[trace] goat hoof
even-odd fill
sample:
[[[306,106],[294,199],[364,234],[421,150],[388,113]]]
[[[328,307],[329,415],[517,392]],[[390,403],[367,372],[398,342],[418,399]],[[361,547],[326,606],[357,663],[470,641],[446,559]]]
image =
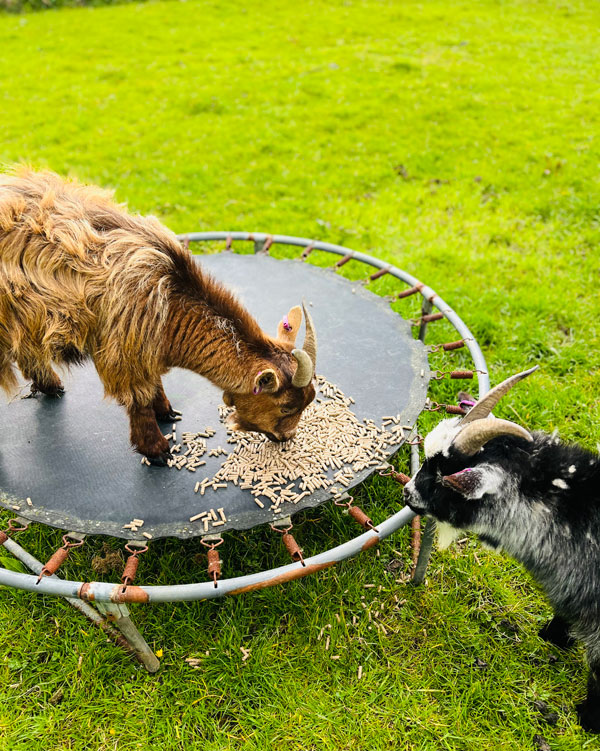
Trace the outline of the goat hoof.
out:
[[[152,456],[146,455],[147,460],[154,466],[158,466],[162,467],[167,466],[167,463],[171,456],[170,452],[164,452],[158,455]]]
[[[564,650],[570,649],[575,646],[576,640],[568,633],[568,628],[561,623],[557,623],[555,618],[544,625],[538,632],[538,636],[545,641],[552,644],[558,648]]]
[[[600,733],[600,707],[596,706],[590,707],[587,701],[584,701],[576,706],[578,718],[581,726],[586,732],[595,733]]]
[[[42,386],[33,382],[30,388],[30,394],[24,398],[33,398],[40,394],[42,394],[51,398],[60,398],[64,395],[65,391],[64,387],[62,385],[54,386]]]
[[[156,417],[157,421],[166,422],[180,421],[181,417],[178,412],[171,409],[169,411],[160,413],[156,413]]]

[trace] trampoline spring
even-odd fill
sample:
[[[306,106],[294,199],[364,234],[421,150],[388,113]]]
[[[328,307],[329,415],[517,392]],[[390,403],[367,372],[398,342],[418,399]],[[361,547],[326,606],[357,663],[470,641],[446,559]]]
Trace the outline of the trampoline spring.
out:
[[[260,251],[260,252],[264,253],[268,253],[269,250],[273,243],[273,237],[272,235],[268,235],[265,240]]]
[[[440,344],[430,345],[428,349],[430,353],[437,352],[441,350],[446,351],[452,351],[460,349],[464,347],[467,341],[472,341],[472,339],[462,339],[457,341]]]
[[[9,535],[14,532],[27,531],[29,524],[21,521],[15,518],[11,518],[8,523],[8,533]]]
[[[443,409],[446,413],[450,414],[461,415],[465,415],[466,411],[461,406],[441,403],[434,402],[430,402],[425,408],[426,411],[433,412],[437,412]]]
[[[339,268],[346,264],[348,262],[353,259],[354,255],[354,254],[351,253],[347,254],[342,258],[338,261],[336,263],[333,268]]]
[[[294,537],[288,532],[283,532],[282,539],[284,544],[293,561],[298,562],[298,561],[304,566],[306,565],[304,561],[302,551],[298,545]]]
[[[382,268],[384,269],[380,269],[369,276],[369,281],[375,281],[389,272],[389,268]]]
[[[208,565],[208,571],[209,577],[213,580],[215,589],[217,587],[217,582],[221,577],[221,562],[219,552],[215,549],[216,545],[207,551]]]
[[[13,518],[8,521],[7,531],[0,531],[0,545],[4,545],[4,544],[9,538],[11,534],[15,532],[26,531],[29,526],[29,522],[21,518]]]
[[[390,467],[387,471],[380,471],[380,476],[385,477],[391,477],[395,480],[403,485],[405,485],[409,482],[411,478],[407,475],[401,472],[397,471]]]
[[[348,496],[349,500],[347,501],[342,501],[334,500],[334,504],[341,507],[345,507],[352,518],[364,528],[372,530],[377,532],[378,531],[366,513],[359,507],[353,505],[355,499],[351,496]]]
[[[311,254],[315,247],[315,246],[314,242],[310,242],[308,246],[307,245],[301,255],[301,259],[304,260]]]
[[[465,415],[466,411],[461,406],[457,405],[444,405],[446,413],[450,414],[461,415]]]
[[[60,567],[68,557],[71,548],[82,546],[84,542],[83,539],[74,541],[75,542],[69,540],[69,534],[62,536],[63,546],[57,550],[43,567],[36,582],[38,585],[44,576],[50,576],[56,573]]]
[[[125,588],[132,583],[136,575],[139,564],[139,559],[135,553],[129,556],[125,565],[121,580]]]
[[[416,566],[418,561],[421,545],[421,516],[415,516],[412,520],[411,525],[412,536],[411,545],[413,571]]]
[[[409,322],[414,326],[419,326],[423,324],[439,320],[444,319],[445,315],[443,312],[437,312],[424,315],[417,319],[413,319]]]
[[[397,296],[398,300],[406,298],[415,294],[419,292],[423,289],[424,284],[419,282],[414,286],[408,289],[401,291]]]
[[[448,372],[440,371],[436,371],[432,374],[431,378],[434,380],[441,380],[445,377],[449,375],[451,379],[471,379],[474,377],[475,373],[480,374],[487,374],[483,371],[479,370],[459,370],[455,371]]]
[[[148,547],[145,543],[133,541],[129,541],[125,546],[125,550],[130,554],[126,562],[121,580],[123,584],[121,592],[125,592],[126,588],[132,583],[136,575],[139,563],[139,556],[148,551]]]
[[[56,572],[64,562],[68,556],[70,550],[66,547],[62,547],[54,553],[42,569],[37,580],[36,584],[40,582],[44,576],[50,576],[56,573]]]
[[[229,234],[226,240],[225,250],[230,251],[232,247],[232,236],[230,235]]]
[[[348,505],[348,511],[351,517],[361,526],[367,529],[371,529],[375,531],[378,531],[373,524],[371,519],[360,507],[352,505]]]

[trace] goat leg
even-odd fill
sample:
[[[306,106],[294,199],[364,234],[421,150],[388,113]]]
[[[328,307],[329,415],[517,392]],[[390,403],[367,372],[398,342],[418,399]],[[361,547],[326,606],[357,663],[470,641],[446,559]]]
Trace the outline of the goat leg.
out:
[[[51,397],[60,398],[64,393],[64,387],[58,375],[50,368],[45,368],[25,369],[21,367],[24,376],[32,381],[30,388],[30,396],[36,396],[39,392]]]
[[[136,451],[142,454],[153,464],[159,466],[165,466],[170,455],[169,443],[164,437],[159,428],[153,407],[149,405],[143,406],[135,404],[128,409],[130,424],[130,440]]]
[[[596,646],[594,658],[591,655],[591,651],[588,647],[589,675],[587,689],[587,695],[585,701],[577,705],[577,712],[581,726],[584,730],[594,733],[600,733],[600,652]],[[596,637],[596,644],[598,644],[599,633]]]
[[[168,422],[179,419],[178,415],[173,409],[166,395],[161,382],[160,381],[157,389],[156,394],[152,403],[152,407],[155,414],[156,420]]]
[[[538,632],[539,637],[548,642],[561,649],[568,649],[576,645],[576,640],[570,635],[570,626],[564,619],[559,616],[555,615],[552,620],[545,624]]]

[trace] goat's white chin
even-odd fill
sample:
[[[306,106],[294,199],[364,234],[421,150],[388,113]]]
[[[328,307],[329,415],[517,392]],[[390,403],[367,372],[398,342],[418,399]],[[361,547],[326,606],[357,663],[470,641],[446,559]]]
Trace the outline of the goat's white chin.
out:
[[[453,542],[460,537],[463,531],[452,526],[449,523],[437,521],[437,545],[438,549],[443,550],[447,549],[450,545]]]

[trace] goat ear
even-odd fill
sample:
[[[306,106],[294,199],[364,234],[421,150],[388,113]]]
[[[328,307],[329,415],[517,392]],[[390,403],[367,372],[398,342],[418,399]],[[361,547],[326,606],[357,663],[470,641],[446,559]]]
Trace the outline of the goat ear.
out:
[[[302,322],[302,310],[300,306],[294,306],[288,313],[279,323],[277,333],[277,338],[281,341],[294,346],[298,332]]]
[[[467,499],[478,499],[491,490],[490,477],[491,471],[483,467],[477,467],[475,468],[466,468],[456,473],[442,477],[442,485],[450,488],[461,494]]]
[[[223,401],[226,406],[230,407],[234,406],[233,397],[232,393],[227,392],[223,392]]]
[[[267,369],[267,370],[259,372],[256,377],[254,383],[254,393],[258,394],[262,392],[271,393],[276,392],[279,388],[279,378],[275,370],[271,369]]]

